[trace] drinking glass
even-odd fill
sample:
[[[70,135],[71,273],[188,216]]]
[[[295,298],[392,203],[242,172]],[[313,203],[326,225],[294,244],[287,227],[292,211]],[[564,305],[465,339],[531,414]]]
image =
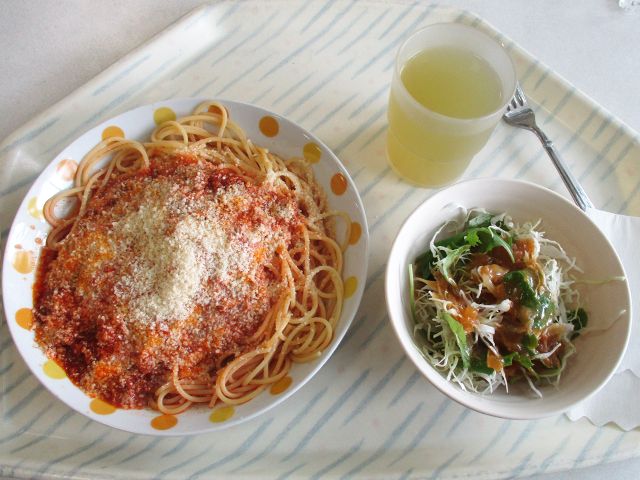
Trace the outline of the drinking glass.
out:
[[[485,145],[514,95],[517,79],[514,64],[503,45],[477,28],[455,23],[441,23],[424,27],[410,35],[401,45],[397,54],[393,74],[387,115],[389,126],[386,147],[388,161],[397,174],[410,183],[418,186],[436,188],[452,183],[464,173],[472,159]],[[472,118],[458,118],[435,112],[422,104],[411,95],[403,82],[402,73],[408,61],[421,52],[438,47],[450,47],[454,50],[467,52],[487,62],[499,80],[499,106],[484,115]],[[447,100],[464,102],[464,96],[456,96]]]

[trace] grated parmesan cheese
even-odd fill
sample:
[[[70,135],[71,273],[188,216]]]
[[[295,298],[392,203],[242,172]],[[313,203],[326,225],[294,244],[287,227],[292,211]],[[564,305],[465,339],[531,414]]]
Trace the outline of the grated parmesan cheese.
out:
[[[238,299],[251,294],[254,270],[263,266],[257,260],[260,255],[270,258],[275,252],[276,246],[286,240],[285,231],[266,227],[265,223],[276,218],[292,217],[293,211],[290,205],[277,205],[263,213],[263,222],[249,229],[237,229],[237,217],[250,206],[250,197],[245,184],[235,184],[217,191],[214,199],[187,200],[183,198],[180,191],[162,184],[152,184],[147,187],[147,203],[113,224],[113,234],[118,240],[118,256],[129,250],[133,253],[133,261],[126,269],[115,288],[117,296],[132,298],[128,303],[130,320],[144,324],[172,322],[187,319],[198,305],[218,304],[228,296]],[[202,288],[208,280],[228,287],[220,289]]]

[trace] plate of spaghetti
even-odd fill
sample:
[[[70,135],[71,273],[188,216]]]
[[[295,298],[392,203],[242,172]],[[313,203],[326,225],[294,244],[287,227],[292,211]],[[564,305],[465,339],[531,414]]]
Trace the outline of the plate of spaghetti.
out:
[[[361,200],[345,168],[322,142],[293,122],[261,108],[239,102],[180,99],[141,107],[120,115],[92,129],[63,150],[36,180],[20,207],[9,234],[3,265],[4,305],[13,339],[32,372],[54,395],[79,412],[106,425],[134,433],[158,435],[186,435],[218,430],[252,418],[288,398],[315,374],[338,346],[357,310],[365,283],[368,253],[367,225]]]

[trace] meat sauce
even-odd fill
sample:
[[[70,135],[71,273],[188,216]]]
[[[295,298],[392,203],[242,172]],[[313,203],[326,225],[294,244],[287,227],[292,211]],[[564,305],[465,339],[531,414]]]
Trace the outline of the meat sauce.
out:
[[[152,160],[150,168],[134,176],[114,179],[94,194],[85,213],[62,243],[59,252],[44,249],[39,261],[34,291],[34,328],[37,342],[49,357],[63,368],[73,383],[90,395],[122,408],[140,408],[146,406],[156,389],[170,380],[174,371],[182,378],[213,379],[221,363],[255,347],[257,340],[252,338],[285,287],[286,282],[279,275],[280,256],[284,250],[300,247],[304,220],[290,192],[239,175],[227,169],[187,158]]]

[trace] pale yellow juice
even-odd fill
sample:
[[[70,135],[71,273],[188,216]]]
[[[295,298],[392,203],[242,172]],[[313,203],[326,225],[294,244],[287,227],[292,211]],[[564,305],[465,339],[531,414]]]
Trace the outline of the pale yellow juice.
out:
[[[499,76],[488,62],[469,51],[458,47],[438,46],[421,51],[409,58],[401,70],[400,81],[414,100],[433,113],[426,115],[407,105],[406,93],[398,92],[398,82],[393,79],[388,110],[389,132],[387,142],[387,155],[394,170],[411,183],[426,186],[440,186],[450,183],[463,174],[472,158],[486,143],[494,129],[495,123],[477,122],[473,120],[492,114],[503,104],[503,88]]]

